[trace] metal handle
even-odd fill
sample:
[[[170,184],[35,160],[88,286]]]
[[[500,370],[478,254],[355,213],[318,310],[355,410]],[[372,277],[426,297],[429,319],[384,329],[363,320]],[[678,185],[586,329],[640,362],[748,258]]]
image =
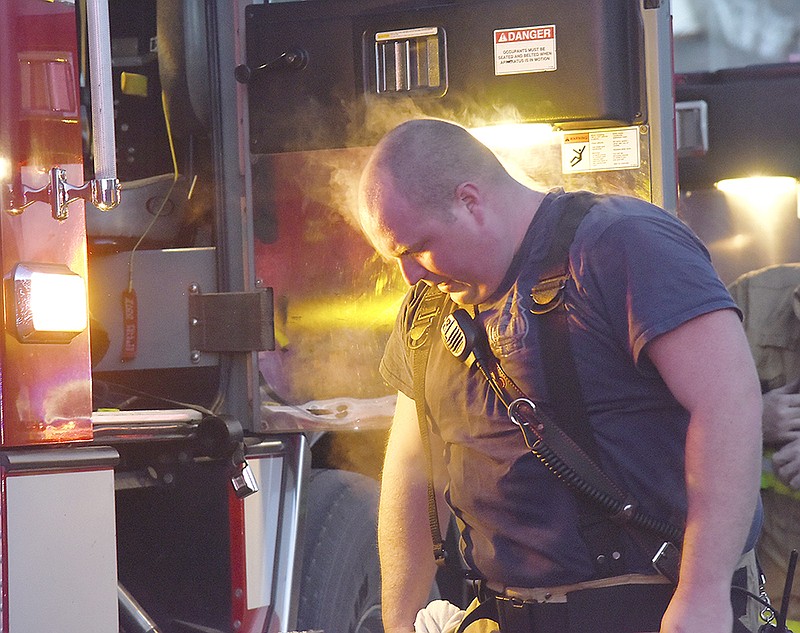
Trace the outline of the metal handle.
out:
[[[87,0],[88,49],[91,75],[92,129],[95,176],[97,180],[115,180],[117,176],[115,153],[114,113],[111,63],[110,30],[108,0]]]

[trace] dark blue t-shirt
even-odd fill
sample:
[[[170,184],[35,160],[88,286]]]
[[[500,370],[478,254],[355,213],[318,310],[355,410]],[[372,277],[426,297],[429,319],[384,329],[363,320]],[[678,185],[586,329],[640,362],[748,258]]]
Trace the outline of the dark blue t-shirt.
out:
[[[650,340],[705,312],[737,308],[711,265],[707,250],[682,222],[657,207],[630,197],[602,196],[580,224],[570,250],[571,279],[564,291],[571,345],[579,381],[604,471],[635,499],[646,513],[682,526],[685,519],[684,448],[688,418],[642,350]],[[467,563],[485,578],[503,586],[531,587],[567,584],[594,578],[594,568],[579,532],[575,495],[528,451],[518,428],[509,421],[504,408],[480,375],[452,357],[435,334],[426,376],[426,395],[434,432],[443,439],[448,476],[447,499],[462,529],[462,548]],[[531,289],[538,281],[557,221],[572,195],[559,191],[549,193],[538,210],[501,288],[478,309],[493,351],[507,373],[531,399],[546,407],[549,400],[540,358],[537,317],[531,313]],[[395,387],[413,398],[410,356],[403,339],[416,293],[412,290],[405,302],[381,364],[381,373]],[[648,556],[627,538],[624,553],[628,572],[653,573]]]

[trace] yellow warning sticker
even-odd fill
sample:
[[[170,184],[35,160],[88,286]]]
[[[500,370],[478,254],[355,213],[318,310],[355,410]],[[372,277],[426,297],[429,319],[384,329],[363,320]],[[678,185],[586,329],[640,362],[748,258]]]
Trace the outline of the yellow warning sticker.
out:
[[[640,136],[639,127],[614,128],[579,132],[564,132],[561,145],[562,153],[562,174],[629,169],[636,169],[640,167]]]

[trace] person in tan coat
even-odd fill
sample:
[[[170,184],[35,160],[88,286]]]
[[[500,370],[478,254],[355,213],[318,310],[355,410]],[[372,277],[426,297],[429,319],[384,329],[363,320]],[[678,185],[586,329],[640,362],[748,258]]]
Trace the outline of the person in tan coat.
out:
[[[763,395],[763,435],[765,451],[762,490],[765,517],[757,553],[767,579],[767,591],[776,608],[780,606],[791,549],[800,549],[800,262],[766,267],[741,276],[728,288],[744,315],[744,325],[761,383]],[[800,621],[800,578],[794,585],[790,603],[789,618]]]

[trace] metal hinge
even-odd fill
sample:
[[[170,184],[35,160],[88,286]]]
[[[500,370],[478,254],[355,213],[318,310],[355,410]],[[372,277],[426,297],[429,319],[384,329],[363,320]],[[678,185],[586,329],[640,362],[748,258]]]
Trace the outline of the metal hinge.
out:
[[[190,345],[193,354],[201,352],[248,352],[274,349],[273,293],[271,287],[252,292],[201,293],[198,288],[191,288],[189,296],[189,319]]]

